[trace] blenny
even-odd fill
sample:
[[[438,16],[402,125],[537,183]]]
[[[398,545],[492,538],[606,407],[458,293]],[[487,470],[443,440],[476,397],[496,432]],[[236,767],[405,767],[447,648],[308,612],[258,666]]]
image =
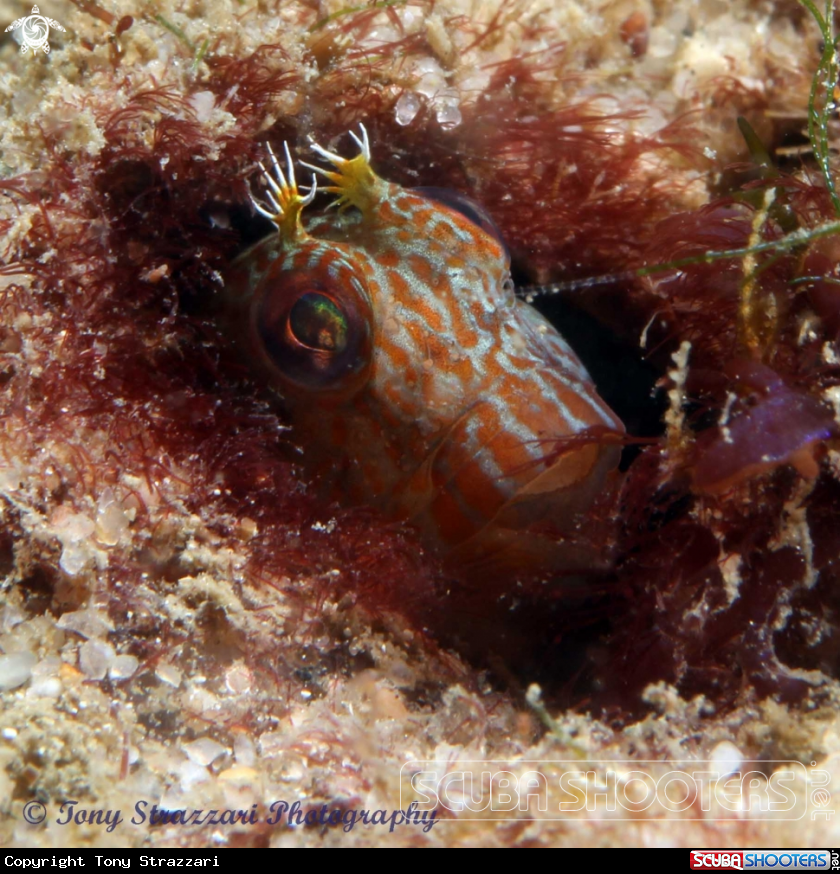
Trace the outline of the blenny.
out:
[[[360,135],[351,134],[361,153],[349,160],[316,145],[312,148],[333,165],[330,171],[304,164],[326,177],[339,209],[302,224],[302,212],[317,194],[316,176],[305,196],[299,191],[288,146],[286,174],[269,146],[271,169],[262,166],[268,205],[251,198],[257,210],[275,223],[277,230],[238,257],[226,276],[223,310],[247,357],[283,394],[307,467],[341,502],[372,504],[394,519],[411,521],[450,564],[475,579],[524,570],[564,571],[589,566],[594,558],[577,536],[581,519],[619,459],[623,425],[598,394],[589,374],[565,340],[535,309],[515,296],[506,249],[488,216],[466,198],[442,196],[437,189],[409,190],[381,179],[372,171],[368,134],[362,125]]]

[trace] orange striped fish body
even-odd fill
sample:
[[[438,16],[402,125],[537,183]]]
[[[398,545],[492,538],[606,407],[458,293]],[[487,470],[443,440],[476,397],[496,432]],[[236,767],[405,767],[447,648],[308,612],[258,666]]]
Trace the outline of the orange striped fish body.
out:
[[[588,373],[559,333],[530,306],[515,298],[505,248],[494,235],[442,203],[378,178],[370,168],[366,135],[359,156],[349,161],[318,148],[337,168],[327,174],[341,205],[355,208],[303,227],[299,216],[316,189],[304,198],[297,192],[290,157],[287,181],[273,156],[276,180],[266,173],[272,208],[257,207],[274,220],[280,230],[241,255],[227,278],[226,305],[251,356],[285,396],[307,464],[346,501],[375,504],[392,517],[411,521],[454,562],[481,574],[490,567],[575,568],[592,560],[573,546],[569,534],[618,461],[622,423],[598,396]]]

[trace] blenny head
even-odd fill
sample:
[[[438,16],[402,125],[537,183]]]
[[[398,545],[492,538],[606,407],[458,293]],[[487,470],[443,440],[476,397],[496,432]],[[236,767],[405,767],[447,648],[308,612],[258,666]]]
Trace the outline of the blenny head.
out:
[[[477,577],[516,570],[568,570],[592,565],[592,550],[580,545],[576,533],[581,517],[618,461],[623,425],[599,397],[583,365],[555,328],[515,295],[505,246],[481,207],[431,189],[411,191],[375,175],[366,131],[362,126],[357,157],[348,160],[317,145],[313,149],[332,164],[332,170],[306,165],[326,178],[338,208],[304,224],[302,214],[318,190],[314,175],[307,194],[300,194],[287,145],[285,174],[270,147],[271,170],[262,166],[267,202],[251,201],[278,229],[241,255],[227,274],[223,309],[247,357],[283,394],[310,470],[342,501],[374,504],[393,518],[412,521],[451,563]]]

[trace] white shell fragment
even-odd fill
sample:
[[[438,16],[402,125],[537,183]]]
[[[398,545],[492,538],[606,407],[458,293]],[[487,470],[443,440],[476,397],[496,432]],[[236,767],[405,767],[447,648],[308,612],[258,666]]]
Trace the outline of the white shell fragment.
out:
[[[158,679],[176,688],[181,684],[182,678],[182,674],[179,669],[169,664],[162,663],[157,666],[155,673]]]
[[[21,686],[29,680],[37,660],[36,656],[29,652],[20,652],[0,656],[0,692],[10,691]]]
[[[106,615],[94,609],[84,609],[63,614],[58,620],[56,624],[58,628],[74,632],[85,638],[96,638],[103,637],[115,628]]]
[[[229,751],[226,747],[210,738],[200,738],[196,740],[182,745],[182,748],[191,761],[202,766],[209,766],[218,758]]]
[[[124,680],[133,676],[139,666],[139,660],[135,656],[127,654],[115,656],[109,670],[109,677],[113,680]]]
[[[89,679],[100,680],[105,677],[115,657],[115,649],[109,644],[100,640],[88,640],[79,648],[79,668]]]
[[[739,771],[744,761],[744,757],[741,751],[730,741],[722,741],[715,746],[711,753],[711,759],[715,769],[722,777]]]

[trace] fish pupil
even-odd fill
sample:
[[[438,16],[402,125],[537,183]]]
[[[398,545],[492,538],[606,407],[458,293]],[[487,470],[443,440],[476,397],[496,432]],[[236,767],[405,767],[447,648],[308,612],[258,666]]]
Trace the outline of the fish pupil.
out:
[[[296,340],[302,344],[314,349],[332,353],[340,353],[346,348],[348,339],[348,324],[346,316],[330,297],[316,292],[306,292],[294,303],[289,314],[289,329]]]

